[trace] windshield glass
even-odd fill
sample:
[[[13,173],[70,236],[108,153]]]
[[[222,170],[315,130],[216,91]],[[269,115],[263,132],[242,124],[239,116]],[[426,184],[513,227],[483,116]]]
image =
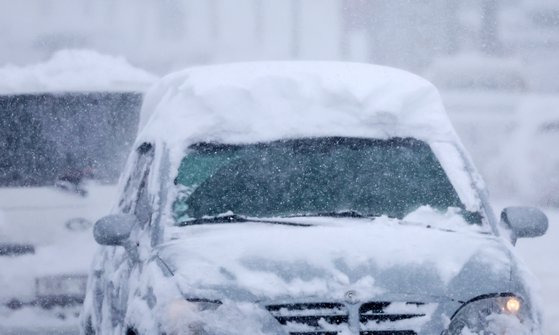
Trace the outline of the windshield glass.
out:
[[[84,175],[102,182],[116,182],[136,130],[142,97],[139,93],[118,92],[108,93],[97,93],[60,93],[0,95],[0,151],[2,155],[0,162],[0,186],[37,186],[52,185],[60,178]]]
[[[397,138],[381,140],[336,137],[330,138],[297,139],[245,145],[227,145],[202,143],[193,146],[181,163],[175,183],[179,186],[179,194],[173,205],[175,220],[179,222],[205,216],[214,216],[228,212],[253,217],[302,216],[354,212],[364,216],[386,216],[401,218],[420,207],[426,205],[443,211],[451,207],[464,208],[462,203],[441,166],[428,145],[421,141],[409,138]]]

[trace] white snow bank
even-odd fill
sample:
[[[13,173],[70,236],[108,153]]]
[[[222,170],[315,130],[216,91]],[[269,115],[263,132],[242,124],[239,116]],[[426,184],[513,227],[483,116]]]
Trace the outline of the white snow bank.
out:
[[[35,299],[36,289],[36,279],[49,276],[60,276],[87,275],[92,257],[98,246],[92,239],[92,229],[86,230],[88,231],[68,233],[65,240],[56,245],[39,246],[35,248],[35,253],[25,255],[10,257],[0,257],[0,268],[3,269],[0,273],[0,285],[3,289],[0,292],[0,303],[4,303],[12,299],[16,298],[22,301],[31,301]]]
[[[133,67],[122,57],[104,55],[88,50],[62,50],[57,52],[46,62],[22,67],[7,65],[0,69],[0,95],[46,92],[109,91],[144,91],[156,80],[155,76],[143,70]]]
[[[143,109],[144,120],[141,125],[148,123],[140,134],[140,141],[163,141],[175,147],[199,141],[212,141],[234,143],[264,141],[286,138],[322,136],[349,136],[374,138],[407,137],[455,141],[455,133],[447,117],[436,89],[427,81],[410,73],[386,67],[364,64],[327,62],[266,62],[223,65],[193,68],[165,77],[147,94]]]
[[[553,256],[559,254],[559,245],[557,242],[559,239],[559,209],[548,209],[545,211],[549,218],[550,223],[548,232],[544,236],[534,239],[520,239],[517,244],[516,250],[528,267],[533,271],[542,286],[533,284],[532,290],[537,292],[536,297],[542,296],[541,307],[544,314],[544,334],[559,334],[559,309],[557,302],[559,299],[559,269],[556,258]],[[503,207],[501,203],[499,207]],[[510,206],[510,203],[505,204]]]
[[[38,307],[26,307],[16,310],[10,310],[0,307],[0,333],[5,334],[74,334],[78,333],[78,317],[80,310],[79,306],[68,308],[55,307],[47,310]]]

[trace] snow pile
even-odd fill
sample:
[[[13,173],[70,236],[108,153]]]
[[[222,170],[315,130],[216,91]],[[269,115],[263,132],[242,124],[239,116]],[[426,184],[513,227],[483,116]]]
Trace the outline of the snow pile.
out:
[[[67,92],[90,91],[144,91],[157,79],[152,74],[132,66],[122,57],[104,55],[88,50],[64,50],[56,52],[47,62],[20,67],[8,65],[0,69],[0,95],[44,92]]]
[[[68,286],[70,294],[75,294],[76,286],[64,284],[67,279],[88,275],[92,257],[99,246],[94,241],[91,228],[86,222],[94,223],[102,214],[108,212],[115,194],[115,187],[111,185],[98,185],[92,182],[88,187],[89,195],[85,197],[48,187],[0,188],[0,243],[5,242],[12,244],[34,245],[34,253],[12,256],[0,256],[0,323],[0,334],[11,333],[3,328],[10,329],[48,328],[57,329],[61,327],[75,330],[78,323],[77,315],[82,306],[44,310],[38,306],[25,306],[21,309],[13,310],[1,306],[14,299],[24,303],[34,302],[37,298],[37,281],[55,277],[60,284],[59,291]],[[68,223],[77,219],[85,226],[72,228]],[[42,335],[47,332],[36,331]]]
[[[165,77],[147,94],[143,109],[142,127],[149,116],[149,121],[140,136],[140,141],[157,141],[162,140],[173,147],[184,147],[185,142],[216,141],[225,143],[266,141],[284,138],[324,136],[349,136],[374,138],[403,137],[413,137],[424,139],[455,140],[455,133],[447,117],[436,89],[428,82],[419,77],[400,70],[373,65],[326,62],[276,62],[236,64],[193,68]]]
[[[559,277],[559,268],[557,264],[556,258],[550,255],[559,255],[559,245],[557,242],[559,239],[559,209],[549,209],[545,211],[550,221],[550,226],[548,232],[542,237],[535,239],[522,239],[517,242],[516,250],[525,261],[526,265],[523,265],[524,273],[526,268],[533,270],[536,278],[541,282],[541,286],[532,284],[532,288],[535,292],[537,297],[541,297],[542,301],[537,301],[541,307],[544,314],[544,326],[545,334],[559,334],[559,309],[556,302],[559,301],[559,285],[556,284]],[[546,257],[542,255],[548,255],[552,257]],[[540,293],[545,291],[545,295]],[[531,283],[537,283],[536,280]]]
[[[405,216],[403,220],[407,222],[416,223],[426,222],[435,227],[442,229],[446,229],[453,230],[459,228],[474,228],[475,231],[475,226],[470,227],[462,215],[460,215],[460,208],[449,208],[444,214],[438,211],[429,206],[422,206]]]
[[[80,310],[80,306],[75,306],[68,308],[54,307],[50,309],[43,309],[39,307],[30,307],[26,306],[16,310],[9,310],[0,306],[0,333],[5,334],[30,334],[32,329],[34,334],[73,334],[77,333],[78,317]]]
[[[25,301],[32,301],[35,297],[36,291],[35,280],[42,277],[57,275],[83,275],[87,274],[88,270],[93,254],[98,247],[92,239],[92,229],[81,232],[76,232],[68,233],[65,239],[54,245],[39,246],[35,248],[35,253],[12,257],[0,257],[0,268],[4,269],[0,275],[0,283],[4,289],[0,293],[0,302],[5,302],[15,298]]]

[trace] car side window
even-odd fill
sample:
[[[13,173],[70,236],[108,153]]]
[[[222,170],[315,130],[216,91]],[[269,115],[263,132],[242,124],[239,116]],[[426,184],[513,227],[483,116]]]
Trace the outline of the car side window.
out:
[[[147,178],[148,174],[147,170],[144,176],[143,175],[142,181],[139,187],[137,199],[134,210],[134,213],[140,223],[143,228],[149,220],[151,216],[151,208],[148,195],[147,188]]]
[[[147,182],[154,154],[154,150],[152,145],[148,143],[144,143],[137,148],[137,155],[136,167],[127,181],[124,192],[119,204],[120,210],[124,213],[134,213],[143,227],[149,220],[151,211],[147,189]]]

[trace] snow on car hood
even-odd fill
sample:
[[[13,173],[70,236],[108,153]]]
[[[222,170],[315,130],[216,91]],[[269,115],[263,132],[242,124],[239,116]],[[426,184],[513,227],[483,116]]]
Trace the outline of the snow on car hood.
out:
[[[477,226],[457,225],[456,231],[383,217],[375,219],[335,219],[322,217],[289,219],[290,222],[312,224],[307,227],[262,223],[221,224],[178,227],[171,233],[173,240],[160,246],[159,256],[173,272],[181,291],[196,297],[218,299],[226,297],[241,300],[277,300],[315,297],[342,300],[347,290],[354,290],[362,299],[398,294],[463,298],[485,293],[506,291],[510,278],[511,260],[508,250],[500,243],[499,238],[484,232]]]
[[[117,91],[145,91],[156,80],[155,76],[143,70],[133,67],[124,58],[104,55],[88,50],[62,50],[57,52],[46,62],[19,67],[8,64],[0,69],[0,94],[25,94],[41,92]]]

